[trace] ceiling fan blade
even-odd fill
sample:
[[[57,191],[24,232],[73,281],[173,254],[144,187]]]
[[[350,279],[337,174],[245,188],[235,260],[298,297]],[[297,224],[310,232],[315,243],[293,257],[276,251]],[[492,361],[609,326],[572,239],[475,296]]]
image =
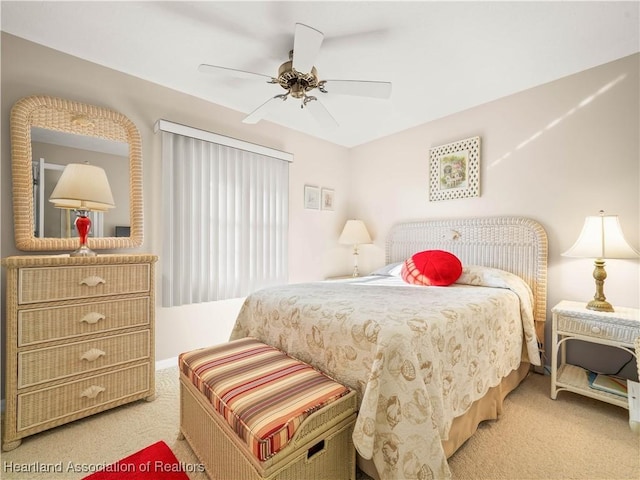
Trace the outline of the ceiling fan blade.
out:
[[[305,106],[320,125],[324,127],[329,128],[337,127],[338,123],[322,103],[316,99],[309,101],[305,104]]]
[[[237,78],[250,79],[254,79],[258,78],[267,79],[270,83],[273,79],[271,76],[225,67],[205,64],[201,64],[198,68],[199,71],[203,73],[218,74],[222,74],[231,75]]]
[[[317,57],[324,37],[323,33],[313,28],[298,22],[295,26],[295,31],[293,51],[293,68],[300,73],[309,73],[314,65],[315,61]]]
[[[391,94],[392,84],[388,82],[351,80],[327,80],[322,82],[322,87],[320,90],[324,93],[351,95],[368,97],[385,99],[389,98]]]
[[[255,124],[261,120],[276,109],[280,105],[282,101],[286,100],[286,95],[278,95],[271,98],[257,108],[246,117],[242,121],[242,123],[249,124]]]

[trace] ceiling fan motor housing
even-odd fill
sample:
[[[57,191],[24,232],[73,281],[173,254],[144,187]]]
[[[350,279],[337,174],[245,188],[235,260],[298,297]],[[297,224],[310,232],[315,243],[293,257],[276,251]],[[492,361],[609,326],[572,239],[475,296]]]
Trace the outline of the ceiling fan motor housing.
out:
[[[293,63],[291,60],[282,64],[279,68],[277,80],[281,87],[290,92],[291,96],[295,98],[303,98],[308,91],[318,87],[318,83],[319,83],[317,71],[315,67],[312,68],[310,73],[303,73],[296,71],[293,67]]]

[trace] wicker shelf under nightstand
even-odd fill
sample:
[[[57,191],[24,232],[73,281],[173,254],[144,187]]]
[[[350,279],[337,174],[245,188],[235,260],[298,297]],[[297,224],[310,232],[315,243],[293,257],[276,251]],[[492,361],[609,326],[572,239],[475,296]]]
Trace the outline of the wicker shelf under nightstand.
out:
[[[153,400],[155,394],[154,335],[154,267],[157,257],[150,255],[101,255],[94,257],[75,257],[42,255],[7,257],[2,262],[7,271],[6,282],[6,400],[2,447],[5,451],[18,447],[24,437],[139,399]]]
[[[570,340],[576,340],[605,345],[622,349],[637,357],[634,348],[634,343],[640,335],[640,310],[631,308],[617,307],[615,312],[599,312],[586,309],[584,303],[566,301],[562,301],[552,309],[552,348],[551,371],[551,398],[556,400],[558,392],[566,390],[629,409],[629,402],[627,398],[617,395],[590,388],[586,370],[580,367],[566,363],[566,343]],[[560,356],[560,362],[558,365],[558,352]]]

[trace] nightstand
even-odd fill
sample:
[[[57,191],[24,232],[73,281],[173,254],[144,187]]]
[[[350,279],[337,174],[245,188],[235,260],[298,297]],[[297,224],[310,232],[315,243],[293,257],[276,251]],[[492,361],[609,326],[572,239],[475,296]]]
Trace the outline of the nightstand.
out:
[[[353,275],[342,275],[340,276],[336,276],[328,277],[324,280],[328,281],[341,280],[358,278],[360,277],[353,277]]]
[[[629,409],[630,403],[627,398],[606,392],[590,388],[586,369],[566,363],[566,343],[570,340],[577,340],[610,346],[626,350],[637,358],[634,348],[634,343],[640,335],[640,310],[632,308],[615,307],[616,312],[600,312],[586,309],[586,303],[567,301],[561,301],[552,310],[552,348],[551,371],[551,398],[555,400],[559,391],[566,390],[616,405]],[[560,353],[560,365],[558,365],[558,353]]]

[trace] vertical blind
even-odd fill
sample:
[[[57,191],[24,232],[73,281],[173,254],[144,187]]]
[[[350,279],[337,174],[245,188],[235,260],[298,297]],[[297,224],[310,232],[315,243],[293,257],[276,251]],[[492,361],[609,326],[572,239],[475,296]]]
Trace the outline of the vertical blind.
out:
[[[165,307],[240,297],[260,288],[287,282],[288,224],[288,161],[259,153],[167,131],[161,125],[162,135],[163,199],[163,214],[162,302]],[[190,132],[209,133],[185,127]],[[228,138],[213,134],[214,139]]]

